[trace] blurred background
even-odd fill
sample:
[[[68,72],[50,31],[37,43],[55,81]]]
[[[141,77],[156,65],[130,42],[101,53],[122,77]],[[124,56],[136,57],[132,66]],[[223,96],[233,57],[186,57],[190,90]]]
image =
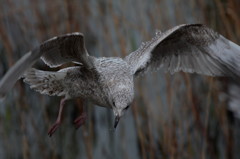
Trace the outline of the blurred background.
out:
[[[72,122],[82,112],[82,101],[78,99],[67,102],[64,114],[64,122],[54,135],[50,138],[47,134],[48,130],[56,120],[60,98],[42,95],[29,89],[28,85],[19,80],[15,86],[7,96],[5,100],[0,102],[0,159],[74,159],[78,158],[87,159],[123,159],[240,159],[240,153],[240,97],[240,87],[226,78],[215,78],[192,74],[178,73],[174,75],[166,74],[161,70],[157,72],[148,74],[135,80],[135,100],[130,109],[120,122],[116,131],[113,130],[113,111],[100,107],[94,106],[88,102],[87,111],[88,116],[86,124],[76,131]],[[85,35],[86,45],[90,54],[96,56],[118,56],[123,57],[138,48],[142,41],[149,41],[154,35],[156,29],[164,31],[170,28],[183,23],[202,23],[212,28],[234,42],[240,44],[240,0],[123,0],[119,1],[101,0],[0,0],[0,79],[8,69],[25,53],[49,38],[61,34],[73,32],[81,32]],[[40,64],[41,69],[49,70],[49,68]]]

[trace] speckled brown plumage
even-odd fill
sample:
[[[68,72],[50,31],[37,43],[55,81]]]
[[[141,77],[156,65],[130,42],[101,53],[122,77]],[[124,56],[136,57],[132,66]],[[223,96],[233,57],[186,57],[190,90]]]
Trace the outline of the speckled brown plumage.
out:
[[[221,35],[201,24],[192,24],[188,25],[184,24],[175,27],[162,33],[157,31],[155,37],[151,40],[142,44],[138,49],[124,58],[114,57],[107,58],[103,57],[97,58],[89,55],[85,47],[83,34],[79,33],[73,33],[55,37],[45,42],[31,52],[26,55],[5,75],[0,83],[0,95],[4,95],[8,91],[23,72],[41,56],[44,62],[51,67],[56,67],[68,62],[76,62],[79,66],[62,69],[56,72],[43,71],[35,69],[30,69],[24,73],[24,81],[29,84],[31,88],[43,94],[61,96],[65,98],[61,101],[59,115],[57,121],[50,131],[50,136],[55,132],[61,120],[61,114],[65,100],[77,97],[81,97],[82,99],[91,101],[95,104],[113,109],[114,114],[116,117],[115,124],[115,128],[120,118],[131,104],[134,97],[134,78],[149,71],[154,71],[162,68],[171,73],[182,71],[191,73],[195,72],[201,74],[215,76],[230,76],[235,79],[239,79],[240,73],[240,46],[228,40]],[[82,124],[83,115],[77,119],[77,126]],[[21,72],[15,73],[19,70]]]

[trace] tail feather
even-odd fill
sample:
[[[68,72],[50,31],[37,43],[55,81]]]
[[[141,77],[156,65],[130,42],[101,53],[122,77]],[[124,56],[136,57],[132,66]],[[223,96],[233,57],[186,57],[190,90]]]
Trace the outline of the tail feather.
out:
[[[57,72],[43,71],[32,68],[33,69],[28,70],[24,75],[24,82],[25,82],[29,84],[31,89],[35,89],[34,90],[41,93],[42,94],[46,94],[52,96],[63,96],[65,95],[63,83],[63,79],[65,78],[66,72]]]

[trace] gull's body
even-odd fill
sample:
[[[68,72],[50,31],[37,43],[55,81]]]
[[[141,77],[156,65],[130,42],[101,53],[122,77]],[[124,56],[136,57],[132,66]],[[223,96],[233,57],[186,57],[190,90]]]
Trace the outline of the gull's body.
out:
[[[100,106],[107,107],[111,108],[114,98],[119,98],[126,95],[131,96],[129,103],[130,104],[133,97],[133,87],[134,85],[130,67],[127,62],[120,58],[102,58],[96,58],[92,57],[94,69],[87,69],[82,66],[69,67],[64,69],[62,69],[57,72],[51,72],[32,69],[26,72],[24,81],[29,84],[31,88],[43,94],[60,96],[64,96],[66,99],[70,99],[80,97],[83,99],[91,101],[96,104]]]
[[[61,96],[63,96],[60,106],[58,118],[55,124],[50,131],[48,135],[52,135],[60,124],[63,107],[66,100],[81,96],[82,99],[91,101],[101,106],[112,108],[115,116],[115,128],[119,120],[132,102],[134,97],[134,79],[144,73],[162,68],[171,73],[180,71],[192,73],[196,73],[213,76],[229,76],[238,81],[240,74],[240,46],[223,37],[223,36],[200,24],[193,24],[191,25],[179,25],[163,33],[157,32],[155,37],[150,41],[142,44],[140,48],[123,58],[115,57],[104,58],[104,57],[97,58],[89,55],[85,47],[83,34],[79,33],[68,34],[53,38],[45,42],[21,58],[8,72],[2,79],[0,83],[0,96],[4,96],[9,91],[20,76],[23,75],[25,82],[29,84],[31,88],[43,94]],[[28,69],[40,56],[45,63],[51,67],[57,67],[67,62],[73,62],[79,64],[79,66],[71,67],[60,70],[56,72],[41,71],[36,69]],[[80,126],[85,118],[85,115],[79,117],[76,121],[77,126]]]

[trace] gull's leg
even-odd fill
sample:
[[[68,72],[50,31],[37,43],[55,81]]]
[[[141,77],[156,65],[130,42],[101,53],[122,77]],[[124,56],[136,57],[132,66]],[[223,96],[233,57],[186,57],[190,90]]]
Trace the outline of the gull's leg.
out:
[[[62,120],[62,115],[63,109],[65,105],[66,98],[62,98],[64,99],[61,99],[60,106],[57,119],[56,121],[49,130],[48,133],[49,136],[51,137],[60,125]]]
[[[87,118],[87,115],[85,111],[85,106],[86,102],[84,102],[83,108],[81,114],[74,120],[75,128],[77,129],[84,124]]]

